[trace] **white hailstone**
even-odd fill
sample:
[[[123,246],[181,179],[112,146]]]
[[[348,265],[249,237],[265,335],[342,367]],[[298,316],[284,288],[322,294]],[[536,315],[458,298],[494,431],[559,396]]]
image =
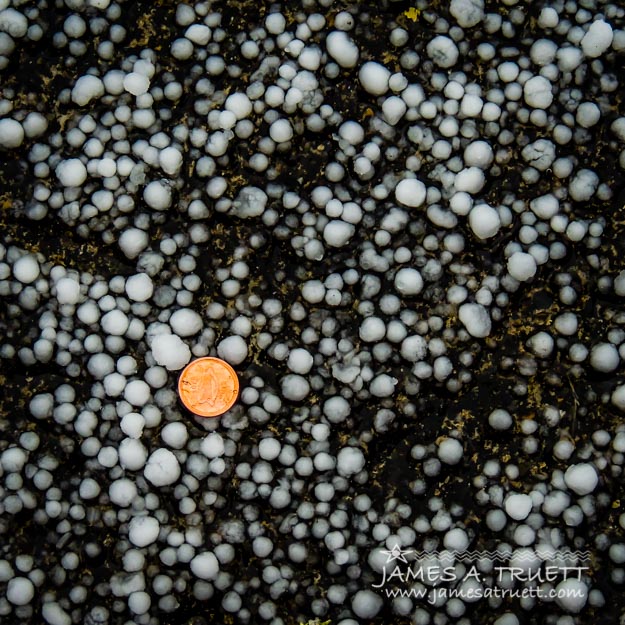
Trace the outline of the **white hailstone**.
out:
[[[343,247],[351,238],[355,232],[355,227],[351,224],[339,219],[335,219],[328,222],[325,226],[323,232],[323,237],[326,243],[332,247]]]
[[[469,334],[476,338],[483,338],[489,336],[492,328],[492,324],[490,316],[487,309],[483,305],[475,303],[466,303],[460,306],[458,313],[459,318]]]
[[[176,335],[180,337],[185,337],[192,336],[201,331],[203,324],[201,316],[196,312],[188,308],[183,308],[174,312],[169,319],[169,324]]]
[[[144,467],[148,453],[146,449],[140,441],[133,438],[125,438],[120,443],[118,452],[119,454],[120,466],[125,469],[136,471],[141,469]]]
[[[397,96],[392,96],[385,99],[382,105],[382,109],[386,122],[394,127],[399,122],[406,112],[407,107],[403,99]]]
[[[438,445],[437,455],[441,462],[450,465],[458,464],[462,458],[463,452],[463,446],[461,442],[454,438],[448,437],[444,437]]]
[[[482,140],[478,140],[470,143],[464,150],[463,159],[465,165],[470,167],[473,166],[485,169],[489,167],[494,159],[493,150],[489,143]]]
[[[118,241],[120,248],[126,257],[131,260],[137,257],[141,252],[147,248],[149,241],[148,234],[143,230],[136,228],[129,228],[122,233]]]
[[[408,296],[418,295],[422,291],[424,284],[421,274],[415,268],[401,268],[396,274],[394,280],[394,287],[401,295]]]
[[[607,373],[611,372],[617,369],[620,363],[620,359],[618,350],[615,345],[608,343],[600,343],[591,348],[590,359],[590,365],[597,371]]]
[[[191,352],[188,346],[177,335],[171,334],[159,334],[152,339],[151,350],[156,363],[171,371],[178,370],[185,366],[191,358]]]
[[[205,580],[214,580],[219,575],[219,562],[215,555],[211,552],[204,552],[195,556],[190,563],[190,568],[194,575],[199,578]]]
[[[131,612],[138,615],[143,615],[148,611],[151,605],[151,597],[146,591],[133,591],[128,597],[128,606]]]
[[[536,273],[537,269],[536,261],[532,255],[524,252],[517,251],[510,256],[507,262],[507,269],[510,275],[518,281],[523,282],[530,280]]]
[[[219,357],[232,365],[239,365],[248,357],[248,347],[246,342],[241,336],[233,335],[221,340],[217,346],[217,352]]]
[[[581,44],[582,50],[585,55],[590,58],[597,58],[603,54],[611,45],[613,40],[613,31],[611,25],[600,18],[592,23],[582,39]]]
[[[38,278],[40,274],[39,264],[35,256],[30,254],[26,254],[18,259],[13,265],[12,270],[14,277],[23,284],[30,284]]]
[[[287,361],[287,366],[290,371],[297,374],[304,375],[310,371],[314,362],[313,356],[305,348],[296,348],[290,351]]]
[[[512,426],[513,422],[513,418],[507,410],[501,409],[494,409],[490,414],[488,418],[489,424],[492,428],[496,430],[503,431],[508,429]]]
[[[284,398],[293,401],[301,401],[310,393],[310,386],[307,380],[302,376],[295,374],[288,374],[282,378],[281,385],[281,391]]]
[[[578,107],[576,113],[576,121],[582,128],[589,128],[597,124],[601,117],[601,112],[599,107],[594,102],[583,102]]]
[[[113,309],[101,317],[101,327],[105,333],[114,336],[122,336],[127,331],[130,322],[127,315],[119,309]]]
[[[151,391],[149,385],[142,380],[131,380],[126,386],[124,390],[124,398],[132,405],[141,407],[148,403]]]
[[[594,195],[599,183],[599,179],[597,175],[594,171],[587,169],[582,169],[577,172],[569,184],[569,194],[572,200],[580,202],[588,201]]]
[[[0,119],[0,147],[7,149],[11,149],[19,147],[23,143],[24,137],[24,127],[17,121],[9,118]]]
[[[616,387],[611,396],[611,401],[613,405],[622,411],[625,411],[625,384],[620,386]]]
[[[232,214],[241,218],[247,218],[256,217],[262,215],[265,209],[268,199],[267,194],[261,189],[257,187],[249,186],[241,189],[233,203]]]
[[[136,497],[138,492],[135,482],[127,478],[121,478],[112,482],[109,487],[109,497],[112,503],[121,507],[126,507],[130,506]]]
[[[339,452],[337,458],[337,469],[339,474],[344,477],[349,477],[358,473],[365,467],[365,458],[361,450],[355,447],[344,447]]]
[[[461,170],[454,178],[454,187],[457,192],[465,192],[471,194],[476,194],[484,187],[485,181],[484,171],[477,167],[469,167]]]
[[[402,342],[400,352],[403,358],[410,362],[417,362],[423,360],[427,354],[427,342],[421,335],[413,335],[405,338]]]
[[[57,301],[61,304],[68,304],[75,305],[78,301],[80,297],[80,285],[74,278],[64,277],[57,281],[56,285]]]
[[[149,516],[142,516],[138,517],[134,517],[130,520],[128,536],[131,543],[135,546],[140,548],[145,547],[155,542],[159,536],[160,526],[159,522],[156,518]]]
[[[279,441],[273,438],[266,438],[261,440],[258,447],[259,451],[259,457],[266,461],[271,461],[277,458],[280,454],[281,449],[281,445]]]
[[[120,425],[123,433],[131,438],[141,438],[141,434],[143,434],[143,429],[145,426],[145,419],[142,414],[135,412],[129,412],[123,416]]]
[[[490,238],[496,235],[501,227],[501,223],[498,211],[492,207],[486,204],[479,204],[474,206],[469,214],[469,224],[476,237],[482,240]]]
[[[566,486],[580,496],[586,495],[594,491],[598,484],[599,478],[596,470],[593,464],[587,463],[582,463],[569,466],[564,475],[564,479]]]
[[[148,206],[155,210],[162,211],[170,207],[172,202],[172,192],[170,187],[163,181],[151,181],[145,188],[143,192],[143,198]]]
[[[225,111],[226,110],[233,113],[238,121],[247,117],[252,113],[253,107],[252,103],[246,93],[236,92],[230,95],[229,95],[224,104]]]
[[[519,493],[511,493],[506,498],[504,502],[504,508],[509,517],[517,521],[521,521],[527,518],[531,511],[533,506],[533,501],[530,495]]]
[[[4,8],[4,9],[0,11],[0,31],[6,33],[12,37],[17,38],[22,38],[28,33],[28,21],[26,17],[23,13],[12,8]],[[4,1],[0,4],[2,7],[6,7],[9,3]]]
[[[348,120],[339,127],[338,133],[340,137],[352,145],[358,145],[364,140],[365,134],[364,128],[357,122],[352,120]],[[323,187],[319,187],[318,190],[323,190]],[[332,196],[328,189],[330,196],[328,199]],[[623,118],[623,119],[625,123],[625,118]]]
[[[153,283],[151,277],[145,273],[139,273],[127,278],[125,285],[125,292],[130,300],[136,302],[144,302],[150,299],[152,296],[154,289]]]
[[[29,604],[32,600],[34,596],[34,586],[30,579],[23,577],[15,577],[10,579],[6,590],[6,599],[12,604],[18,606],[23,606]]]
[[[378,342],[386,335],[386,325],[382,319],[373,316],[365,318],[359,327],[359,335],[362,340],[366,342]]]
[[[325,42],[328,53],[341,67],[348,68],[352,68],[356,66],[359,56],[359,50],[357,46],[349,36],[343,31],[332,31],[327,36]]]
[[[555,216],[559,211],[559,200],[552,194],[548,194],[536,198],[530,201],[530,208],[539,219],[548,220]]]
[[[571,613],[578,613],[582,611],[588,599],[588,588],[584,582],[573,576],[563,580],[555,588],[556,597],[555,602],[561,608]]]
[[[188,439],[188,433],[186,425],[181,422],[173,422],[167,424],[161,431],[161,437],[166,444],[175,449],[181,449],[185,446]]]
[[[525,102],[531,107],[539,109],[546,109],[551,105],[553,98],[552,85],[548,79],[543,76],[534,76],[527,81],[523,87],[523,91]]]
[[[169,146],[159,152],[159,165],[165,172],[167,174],[171,176],[177,176],[180,170],[183,162],[183,156],[179,149]]]
[[[83,184],[87,177],[87,169],[80,159],[76,158],[62,160],[56,167],[55,172],[58,179],[64,187],[77,187]]]
[[[377,62],[368,61],[361,66],[358,77],[361,84],[365,91],[372,95],[377,96],[383,95],[389,90],[389,82],[391,74],[389,70]]]
[[[470,28],[477,25],[484,17],[484,4],[483,0],[451,0],[449,8],[451,14],[456,20],[461,28]]]
[[[351,407],[349,402],[341,396],[337,395],[326,400],[323,405],[323,413],[331,423],[340,423],[344,421],[351,412]]]
[[[200,450],[207,458],[212,459],[222,457],[225,451],[225,446],[223,438],[220,434],[213,432],[208,435],[201,441]]]
[[[68,613],[56,602],[50,601],[51,602],[44,603],[41,610],[43,619],[48,625],[72,625],[72,619]]]
[[[367,589],[356,592],[352,598],[351,607],[355,615],[361,619],[373,619],[380,611],[383,605],[383,600],[379,595]]]
[[[176,456],[170,451],[164,448],[159,448],[151,454],[144,469],[144,477],[155,486],[163,486],[171,484],[177,481],[180,476],[181,470]]]
[[[396,385],[398,381],[397,379],[386,374],[378,374],[371,382],[369,386],[370,393],[375,397],[383,398],[385,397],[389,397],[394,393]]]
[[[427,44],[426,49],[429,58],[433,60],[435,64],[442,68],[450,68],[458,61],[459,53],[457,46],[452,39],[443,35],[439,35],[435,37]]]
[[[145,94],[149,90],[150,84],[150,79],[143,74],[136,72],[131,72],[126,75],[123,80],[123,88],[128,92],[135,96],[139,96]]]
[[[80,106],[84,106],[92,100],[103,96],[105,91],[104,84],[100,78],[92,75],[84,75],[77,80],[72,90],[71,95],[72,101]]]
[[[277,143],[281,143],[289,141],[293,136],[293,129],[290,123],[287,119],[281,118],[273,122],[270,127],[269,132],[271,139]]]
[[[469,545],[469,539],[466,532],[461,528],[455,528],[446,532],[443,541],[445,549],[460,552],[464,552]]]
[[[528,341],[528,346],[533,353],[540,358],[546,358],[550,356],[554,347],[554,339],[549,333],[542,331],[533,335]]]
[[[418,207],[422,205],[426,198],[426,187],[422,182],[416,179],[409,178],[400,181],[395,188],[395,198],[399,203],[409,207]]]

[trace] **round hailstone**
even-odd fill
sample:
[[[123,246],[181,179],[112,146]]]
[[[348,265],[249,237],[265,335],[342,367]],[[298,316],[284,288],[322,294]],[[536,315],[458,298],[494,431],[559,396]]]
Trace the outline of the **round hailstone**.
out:
[[[555,587],[556,597],[555,603],[563,609],[571,613],[580,613],[586,604],[588,597],[588,589],[585,583],[573,576],[562,581]]]
[[[122,478],[112,482],[109,488],[109,497],[111,502],[121,507],[126,507],[130,506],[137,495],[137,488],[135,482],[127,478]]]
[[[529,281],[536,273],[537,269],[536,261],[532,255],[524,252],[517,251],[511,255],[507,262],[507,267],[508,271],[512,277],[521,282]]]
[[[235,115],[238,120],[248,117],[252,113],[253,107],[252,103],[246,94],[240,92],[236,92],[228,96],[224,104],[224,108]]]
[[[245,341],[241,336],[234,335],[226,338],[220,341],[217,347],[217,352],[219,357],[232,365],[239,365],[248,357],[248,347]]]
[[[138,302],[145,302],[151,298],[154,290],[153,282],[150,276],[144,273],[140,273],[129,277],[126,281],[125,286],[125,290],[128,297],[131,301]]]
[[[620,410],[625,412],[625,384],[620,386],[616,387],[611,396],[611,400],[612,404]]]
[[[291,372],[302,375],[308,374],[314,364],[314,358],[305,348],[297,348],[290,351],[287,361],[287,367]]]
[[[389,82],[391,74],[389,70],[377,62],[370,61],[363,64],[359,72],[359,80],[363,88],[372,95],[377,96],[385,94],[389,88]]]
[[[261,440],[258,446],[259,456],[264,460],[269,462],[277,458],[280,454],[281,449],[281,445],[279,441],[273,438],[266,438]]]
[[[197,555],[191,560],[190,565],[191,570],[196,577],[205,580],[212,580],[216,578],[219,572],[219,563],[215,555],[211,552],[204,552]]]
[[[192,336],[201,331],[203,324],[201,316],[196,312],[188,308],[183,308],[174,312],[169,319],[169,324],[176,335],[180,337],[185,337]]]
[[[157,540],[160,529],[159,521],[155,518],[150,516],[142,516],[140,517],[134,517],[130,520],[129,527],[129,539],[132,544],[140,548],[148,546]]]
[[[373,619],[380,611],[383,605],[383,600],[379,595],[369,590],[360,590],[352,597],[351,606],[352,610],[356,616],[362,619]]]
[[[532,498],[528,494],[512,493],[507,496],[504,503],[504,508],[509,517],[517,521],[521,521],[527,518],[531,511],[533,506]]]
[[[173,422],[167,424],[161,431],[161,437],[166,444],[175,449],[181,449],[185,446],[188,439],[188,432],[184,423],[180,422]]]
[[[350,403],[346,399],[339,395],[337,395],[326,400],[323,405],[323,413],[331,423],[340,423],[344,421],[350,413],[351,411]]]
[[[58,179],[64,187],[77,187],[83,184],[87,177],[87,169],[80,159],[76,158],[61,161],[56,167],[55,172]]]
[[[200,450],[207,458],[212,459],[223,456],[225,450],[225,446],[223,438],[219,433],[211,433],[202,440],[200,446]]]
[[[366,342],[378,342],[386,335],[386,325],[382,319],[373,316],[365,318],[359,327],[359,335],[362,340]]]
[[[594,370],[604,373],[608,373],[617,369],[620,363],[619,353],[615,345],[608,343],[599,343],[592,348],[590,355],[590,363]]]
[[[124,397],[131,405],[140,407],[146,405],[150,398],[151,389],[147,383],[142,380],[131,380],[126,386],[124,390]]]
[[[170,207],[172,202],[172,192],[170,187],[162,181],[152,181],[144,188],[143,197],[147,205],[155,210],[162,211]]]
[[[431,40],[427,45],[426,50],[429,57],[441,68],[450,68],[458,61],[459,51],[456,45],[452,39],[443,35],[438,35]]]
[[[186,365],[191,358],[191,352],[189,348],[177,335],[167,334],[161,334],[156,336],[152,339],[151,350],[156,363],[166,368],[171,371],[180,369]]]
[[[325,42],[328,53],[341,67],[348,68],[352,68],[356,66],[359,56],[359,49],[346,33],[342,31],[332,31],[327,36]]]
[[[600,19],[593,22],[588,29],[581,41],[582,50],[587,57],[592,58],[597,58],[603,54],[611,45],[613,40],[613,31],[611,25]]]
[[[295,374],[289,374],[282,378],[281,385],[282,396],[287,399],[293,401],[301,401],[310,393],[310,386],[306,378]]]
[[[401,356],[409,362],[417,362],[423,360],[427,354],[427,342],[421,335],[413,335],[405,338],[402,342],[400,350]]]
[[[129,320],[126,314],[120,310],[114,309],[104,315],[101,319],[101,325],[102,329],[106,334],[114,336],[122,336],[127,330],[129,326]]]
[[[171,146],[162,150],[159,154],[159,164],[166,174],[173,176],[177,176],[181,168],[183,161],[182,153],[176,148]]]
[[[340,450],[337,457],[337,469],[339,474],[344,477],[349,477],[358,473],[365,467],[365,458],[361,450],[355,447],[345,447]]]
[[[408,296],[418,295],[422,291],[424,284],[422,276],[416,269],[410,268],[401,268],[396,274],[394,280],[394,287],[401,295]]]
[[[270,127],[269,132],[271,139],[277,143],[289,142],[293,136],[293,130],[290,122],[286,119],[281,118],[273,122]]]
[[[170,451],[164,448],[161,448],[154,451],[150,456],[144,469],[144,477],[156,487],[172,484],[180,477],[181,470],[176,456]]]
[[[461,528],[455,528],[446,532],[443,543],[444,548],[458,552],[464,552],[467,548],[469,544],[469,539],[466,532]]]
[[[80,284],[75,279],[66,277],[60,279],[56,284],[57,301],[61,304],[68,304],[75,305],[78,301],[80,297]]]
[[[7,149],[11,149],[19,147],[23,143],[24,137],[24,130],[21,124],[15,120],[8,118],[0,120],[0,147]]]
[[[257,217],[263,214],[268,200],[267,194],[260,188],[252,186],[248,186],[240,190],[233,203],[232,214],[241,218],[246,218]]]
[[[542,76],[535,76],[531,78],[524,84],[523,91],[525,102],[531,107],[539,109],[546,109],[551,105],[553,98],[552,85],[548,79]]]
[[[146,76],[137,72],[131,72],[124,77],[123,82],[123,86],[125,90],[135,96],[143,95],[148,91],[150,84],[150,79]]]
[[[581,463],[570,466],[564,474],[564,480],[567,487],[575,492],[577,495],[582,496],[592,493],[598,485],[599,479],[597,472],[593,464],[587,463]]]
[[[508,429],[512,426],[513,422],[513,418],[507,410],[501,409],[494,409],[490,414],[488,420],[491,427],[496,430],[503,431]]]
[[[439,459],[444,463],[450,465],[455,465],[459,463],[462,458],[463,452],[463,447],[461,442],[454,438],[446,437],[439,443],[437,454]]]
[[[328,245],[332,247],[343,247],[355,233],[355,227],[351,224],[339,219],[329,221],[325,226],[323,232],[323,238]]]
[[[532,352],[533,353],[540,358],[546,358],[550,356],[554,347],[554,339],[550,334],[544,331],[542,331],[533,335],[528,341],[528,345]]]
[[[25,15],[21,12],[13,8],[8,7],[0,11],[0,32],[4,32],[14,38],[22,38],[28,33],[28,21]],[[2,2],[2,7],[6,7],[10,2]]]
[[[460,320],[463,324],[470,335],[476,338],[483,338],[489,336],[492,328],[492,324],[490,316],[487,309],[483,305],[475,303],[466,303],[460,306],[458,315]]]
[[[80,106],[84,106],[92,100],[103,96],[105,91],[104,84],[100,78],[92,75],[86,75],[79,78],[76,82],[72,90],[71,95],[72,101]]]
[[[26,254],[18,259],[13,265],[12,269],[14,277],[23,284],[30,284],[38,278],[40,274],[40,270],[38,262],[34,255]]]
[[[539,219],[548,220],[555,216],[559,211],[559,200],[552,194],[549,194],[540,196],[530,201],[529,207]]]
[[[422,205],[426,198],[426,187],[422,182],[416,179],[404,179],[398,183],[395,189],[395,198],[399,203],[409,207],[418,207]]]
[[[451,0],[449,7],[450,13],[456,20],[461,28],[470,28],[476,26],[484,17],[484,4],[483,0]]]
[[[119,247],[127,258],[132,260],[138,256],[142,251],[146,249],[149,243],[149,238],[147,233],[143,230],[136,228],[129,228],[122,233],[118,241]]]
[[[486,204],[478,204],[472,208],[469,217],[469,224],[476,237],[482,240],[490,238],[496,235],[501,227],[501,223],[498,211],[492,207]]]
[[[34,585],[28,578],[20,577],[15,577],[10,579],[6,590],[6,598],[12,605],[21,606],[29,604],[32,600],[34,596]]]

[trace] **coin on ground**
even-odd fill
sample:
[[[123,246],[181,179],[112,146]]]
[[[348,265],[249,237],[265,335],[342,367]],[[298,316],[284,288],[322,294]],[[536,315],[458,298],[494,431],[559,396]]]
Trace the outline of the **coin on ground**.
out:
[[[226,362],[220,359],[212,357],[204,357],[195,360],[188,364],[182,372],[179,379],[178,388],[180,399],[187,409],[199,416],[208,417],[218,416],[226,412],[235,402],[239,391],[239,383],[237,375],[233,368]]]

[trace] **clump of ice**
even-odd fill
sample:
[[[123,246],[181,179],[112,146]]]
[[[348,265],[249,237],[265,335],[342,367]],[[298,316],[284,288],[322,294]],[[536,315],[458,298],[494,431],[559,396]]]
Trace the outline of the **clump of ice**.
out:
[[[144,470],[144,477],[155,486],[163,486],[173,484],[180,476],[181,471],[180,466],[176,457],[172,452],[164,448],[159,448],[152,453],[149,458]]]
[[[342,31],[336,30],[329,33],[326,38],[326,47],[329,54],[341,67],[348,68],[352,68],[356,66],[359,56],[359,49],[347,34]]]
[[[151,347],[154,358],[157,363],[171,371],[178,370],[185,366],[191,360],[191,352],[188,346],[177,335],[169,334],[159,334],[152,339]]]
[[[611,45],[613,40],[613,29],[608,23],[601,19],[598,19],[591,24],[581,41],[581,46],[584,53],[587,57],[593,58],[597,58],[603,54]]]
[[[461,321],[470,335],[477,338],[483,338],[489,336],[491,331],[492,325],[491,319],[487,309],[483,305],[475,303],[466,303],[460,306],[458,314]]]

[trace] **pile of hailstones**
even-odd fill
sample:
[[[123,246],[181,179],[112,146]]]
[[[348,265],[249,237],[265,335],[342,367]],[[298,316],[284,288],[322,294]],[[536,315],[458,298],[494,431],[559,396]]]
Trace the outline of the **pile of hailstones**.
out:
[[[604,67],[618,66],[625,46],[622,5],[555,1],[540,8],[532,41],[515,39],[530,18],[521,5],[509,0],[501,14],[485,12],[482,0],[451,0],[447,18],[423,13],[418,38],[394,22],[383,45],[396,53],[398,72],[367,48],[370,18],[356,9],[331,13],[331,0],[281,12],[278,5],[245,32],[228,32],[212,3],[178,4],[168,44],[119,57],[131,35],[123,25],[124,5],[106,0],[72,0],[59,32],[49,32],[37,4],[0,1],[0,69],[25,46],[47,37],[70,69],[93,53],[91,67],[55,96],[66,123],[60,131],[47,105],[6,90],[0,102],[0,148],[23,162],[34,182],[22,207],[26,219],[63,222],[80,237],[117,246],[132,269],[124,275],[95,274],[9,243],[0,246],[0,291],[6,302],[0,352],[5,364],[59,373],[66,382],[35,393],[0,446],[2,532],[0,618],[62,625],[107,622],[124,613],[135,623],[156,623],[193,596],[243,623],[285,623],[279,603],[294,600],[303,618],[334,616],[340,625],[367,622],[387,606],[425,625],[431,618],[461,620],[466,607],[460,598],[426,607],[407,598],[385,599],[370,588],[386,564],[380,549],[422,547],[465,550],[477,536],[463,524],[461,506],[432,495],[440,471],[462,466],[464,450],[461,431],[412,448],[407,470],[430,512],[421,514],[397,497],[376,505],[369,495],[367,442],[415,417],[418,394],[441,385],[453,394],[469,383],[475,355],[505,316],[510,297],[575,249],[593,268],[605,269],[600,242],[606,221],[578,218],[578,205],[609,203],[613,190],[591,163],[597,130],[625,168],[625,118],[614,113],[622,83]],[[512,488],[519,468],[492,459],[468,487],[484,510],[483,533],[511,545],[526,563],[528,548],[584,545],[582,529],[606,503],[605,476],[620,476],[625,452],[625,427],[597,431],[579,448],[567,439],[557,445],[555,470]],[[175,374],[193,358],[216,354],[237,368],[244,384],[238,405],[220,419],[194,421],[176,403]],[[549,329],[532,336],[527,347],[538,359],[560,356],[600,376],[617,371],[625,354],[624,331],[615,328],[593,346],[577,339],[582,318],[565,310]],[[279,274],[295,298],[255,290],[250,270],[273,236],[296,263],[296,279]],[[585,577],[560,582],[582,596],[559,598],[547,608],[561,615],[603,605],[605,596]],[[247,235],[213,271],[196,271],[199,257],[221,254],[211,243],[213,217]],[[323,169],[304,193],[301,180],[279,175],[321,142],[325,147]],[[616,583],[622,582],[625,544],[602,534],[597,537]],[[11,520],[25,511],[46,538],[43,548],[18,542]],[[494,433],[514,429],[515,418],[503,406],[484,416]],[[341,97],[358,97],[370,111],[357,120],[341,113]],[[602,277],[604,292],[625,297],[625,274]],[[602,401],[625,411],[625,388],[616,381]],[[566,310],[580,295],[561,274],[560,305]],[[526,190],[521,198],[501,181],[516,168]],[[359,430],[358,409],[375,405],[372,430]],[[470,250],[488,249],[509,234],[485,266]],[[246,183],[232,177],[235,154],[244,154]],[[311,582],[313,562],[329,581],[321,594]],[[252,357],[277,372],[274,381],[251,367]],[[109,551],[96,538],[104,531],[118,537]],[[529,418],[520,429],[527,444],[537,427]],[[200,294],[217,283],[216,295],[200,309]],[[548,406],[543,418],[557,425],[560,411]],[[259,566],[248,576],[239,562],[248,557]],[[337,94],[336,85],[353,85],[354,95]],[[503,614],[499,623],[518,623],[513,614]],[[223,496],[227,488],[238,493],[233,504]],[[92,560],[109,563],[88,574]]]

